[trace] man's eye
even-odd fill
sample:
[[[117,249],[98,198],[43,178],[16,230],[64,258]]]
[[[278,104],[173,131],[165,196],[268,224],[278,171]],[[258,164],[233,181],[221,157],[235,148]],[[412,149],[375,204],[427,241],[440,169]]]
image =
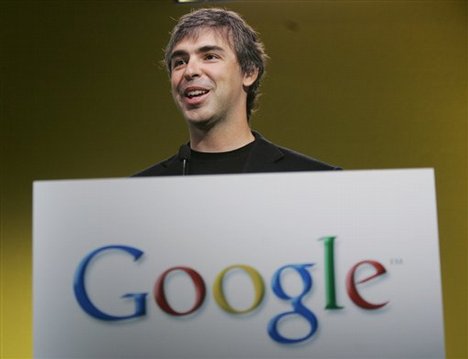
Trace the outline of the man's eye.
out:
[[[173,61],[172,68],[176,68],[185,64],[185,60],[181,59],[177,59]]]
[[[206,54],[205,56],[205,60],[212,60],[220,58],[217,55],[213,54]]]

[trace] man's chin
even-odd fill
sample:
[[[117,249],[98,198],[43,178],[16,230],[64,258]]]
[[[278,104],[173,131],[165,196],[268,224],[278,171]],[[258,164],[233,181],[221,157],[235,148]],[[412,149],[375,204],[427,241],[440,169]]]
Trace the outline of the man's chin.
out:
[[[217,121],[214,117],[210,117],[206,116],[205,117],[199,116],[187,116],[186,119],[187,123],[192,127],[202,130],[208,130],[212,128],[216,123]]]

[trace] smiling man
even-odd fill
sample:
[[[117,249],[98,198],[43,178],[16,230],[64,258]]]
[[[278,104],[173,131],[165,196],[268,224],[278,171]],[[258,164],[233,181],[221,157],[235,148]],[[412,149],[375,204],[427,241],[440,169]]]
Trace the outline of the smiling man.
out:
[[[249,120],[252,113],[261,79],[263,75],[267,56],[256,32],[237,14],[231,11],[211,8],[198,10],[182,16],[173,31],[165,52],[165,62],[170,78],[173,97],[187,123],[190,142],[181,146],[178,154],[141,172],[137,176],[183,175],[270,172],[332,170],[339,169],[293,151],[275,145],[250,129]]]

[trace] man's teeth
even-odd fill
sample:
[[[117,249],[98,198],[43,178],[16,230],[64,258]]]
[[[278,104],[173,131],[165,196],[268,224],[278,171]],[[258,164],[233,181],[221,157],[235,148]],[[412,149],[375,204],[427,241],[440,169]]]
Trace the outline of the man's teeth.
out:
[[[188,91],[186,94],[187,96],[191,98],[192,97],[199,96],[204,94],[208,92],[208,90],[191,90],[193,91]]]

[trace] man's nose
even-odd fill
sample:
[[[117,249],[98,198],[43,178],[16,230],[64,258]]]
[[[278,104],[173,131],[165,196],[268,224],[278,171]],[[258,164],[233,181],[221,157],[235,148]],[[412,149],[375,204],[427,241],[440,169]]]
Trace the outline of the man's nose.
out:
[[[190,59],[186,65],[184,75],[187,80],[200,76],[200,67],[198,62],[194,59]]]

